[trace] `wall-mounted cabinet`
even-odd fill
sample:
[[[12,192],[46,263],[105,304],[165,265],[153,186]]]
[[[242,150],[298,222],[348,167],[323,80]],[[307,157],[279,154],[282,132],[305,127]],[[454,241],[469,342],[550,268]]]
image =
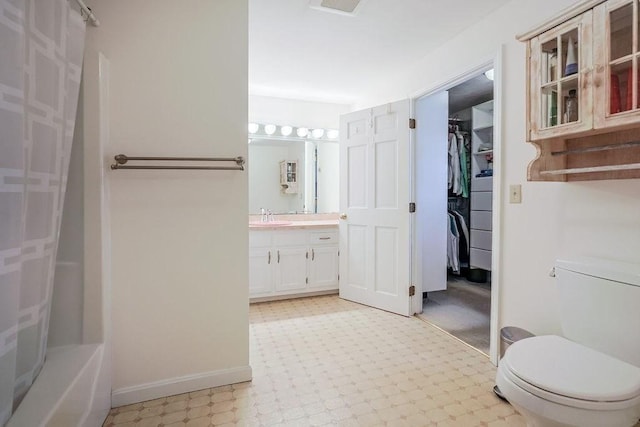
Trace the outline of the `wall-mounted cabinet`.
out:
[[[529,165],[528,178],[532,180],[566,181],[579,180],[640,178],[640,45],[638,35],[640,31],[640,4],[638,0],[609,0],[605,1],[588,1],[573,7],[564,14],[519,38],[528,43],[528,108],[527,139],[538,148],[538,157]]]
[[[280,181],[281,189],[283,193],[292,194],[298,193],[298,162],[291,160],[285,160],[280,162]]]

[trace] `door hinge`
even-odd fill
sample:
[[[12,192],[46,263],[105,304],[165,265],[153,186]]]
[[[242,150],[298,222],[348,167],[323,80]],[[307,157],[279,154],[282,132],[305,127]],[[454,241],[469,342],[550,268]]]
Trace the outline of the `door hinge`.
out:
[[[416,211],[416,203],[414,202],[410,202],[409,205],[409,212],[411,213],[415,213]]]
[[[409,121],[409,128],[411,129],[415,129],[416,127],[416,119],[412,118],[410,118]]]
[[[415,285],[411,285],[409,288],[409,296],[414,296],[415,294]]]

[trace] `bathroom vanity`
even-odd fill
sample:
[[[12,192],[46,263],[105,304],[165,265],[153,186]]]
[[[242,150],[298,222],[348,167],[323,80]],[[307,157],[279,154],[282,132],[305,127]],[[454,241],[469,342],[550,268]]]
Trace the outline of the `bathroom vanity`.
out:
[[[338,221],[334,219],[318,220],[279,220],[273,223],[256,221],[249,221],[249,294],[251,302],[263,301],[310,295],[315,295],[338,292],[339,272]]]

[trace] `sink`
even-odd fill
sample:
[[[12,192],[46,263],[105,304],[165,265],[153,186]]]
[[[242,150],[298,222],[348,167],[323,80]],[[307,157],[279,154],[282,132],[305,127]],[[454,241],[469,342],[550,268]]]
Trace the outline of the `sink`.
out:
[[[284,226],[292,224],[292,221],[272,221],[266,222],[258,221],[257,221],[250,222],[250,225],[255,226],[267,227],[271,227]]]

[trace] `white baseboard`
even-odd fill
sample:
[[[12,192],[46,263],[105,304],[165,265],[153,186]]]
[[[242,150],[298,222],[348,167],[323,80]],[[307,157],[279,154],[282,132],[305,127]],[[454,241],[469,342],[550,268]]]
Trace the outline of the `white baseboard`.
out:
[[[117,389],[112,391],[112,406],[117,407],[173,395],[248,381],[252,380],[252,370],[249,365],[240,367],[173,378],[155,382]]]

